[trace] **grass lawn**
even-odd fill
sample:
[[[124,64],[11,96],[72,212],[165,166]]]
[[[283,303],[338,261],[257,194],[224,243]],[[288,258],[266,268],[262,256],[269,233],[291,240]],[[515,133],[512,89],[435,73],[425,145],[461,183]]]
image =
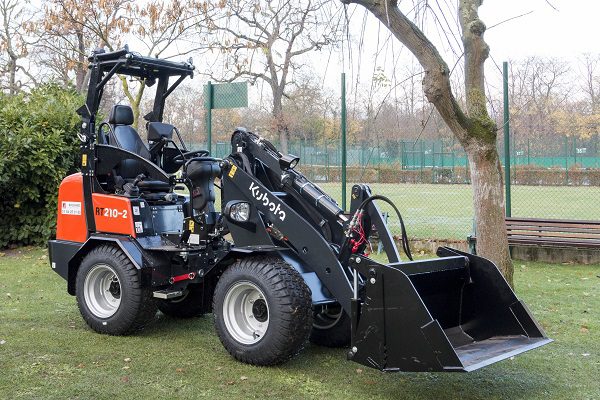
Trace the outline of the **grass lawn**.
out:
[[[309,345],[301,355],[284,365],[270,368],[253,367],[234,361],[223,348],[214,332],[210,316],[184,321],[158,316],[156,322],[141,333],[131,337],[113,337],[97,334],[88,329],[79,314],[74,297],[67,295],[65,282],[49,268],[46,250],[40,249],[21,249],[0,255],[0,399],[26,399],[191,398],[382,399],[600,399],[600,266],[552,265],[516,262],[516,290],[549,334],[556,342],[525,354],[469,374],[413,373],[384,374],[345,360],[344,349],[327,349]]]
[[[472,230],[473,203],[471,185],[419,184],[383,184],[375,183],[370,185],[373,192],[387,196],[399,207],[407,226],[409,237],[416,238],[456,239],[465,240]],[[520,217],[560,218],[568,219],[600,220],[600,187],[564,186],[512,186],[512,215]],[[341,183],[318,183],[321,187],[341,204]],[[399,226],[393,210],[385,205],[380,207],[390,214],[390,226],[395,234],[399,234]],[[348,207],[351,200],[348,194]],[[348,192],[352,185],[348,184]]]

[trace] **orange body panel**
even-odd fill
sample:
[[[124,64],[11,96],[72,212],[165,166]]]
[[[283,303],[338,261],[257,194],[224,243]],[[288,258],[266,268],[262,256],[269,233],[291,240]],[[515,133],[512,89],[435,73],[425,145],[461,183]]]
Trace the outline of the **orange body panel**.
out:
[[[56,238],[60,240],[79,242],[85,242],[87,238],[87,227],[85,217],[85,213],[83,193],[83,179],[81,173],[77,173],[66,177],[62,181],[59,189],[57,223],[57,229]]]
[[[136,237],[130,200],[124,197],[94,193],[92,194],[93,202],[94,215],[96,226],[96,231],[107,233],[114,233],[130,235]]]

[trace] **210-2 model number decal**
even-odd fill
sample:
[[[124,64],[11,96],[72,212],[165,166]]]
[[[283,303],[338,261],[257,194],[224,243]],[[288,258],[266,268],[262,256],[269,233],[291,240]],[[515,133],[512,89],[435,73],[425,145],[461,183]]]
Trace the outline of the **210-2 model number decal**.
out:
[[[110,218],[120,218],[127,219],[128,217],[128,210],[120,210],[113,208],[96,207],[95,212],[96,216],[102,216]]]

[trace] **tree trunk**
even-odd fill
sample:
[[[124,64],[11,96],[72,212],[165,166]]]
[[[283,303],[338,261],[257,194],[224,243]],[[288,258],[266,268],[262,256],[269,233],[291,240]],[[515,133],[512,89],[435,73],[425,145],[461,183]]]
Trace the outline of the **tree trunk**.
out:
[[[16,79],[16,65],[17,67],[16,61],[11,58],[10,58],[8,62],[9,78],[8,89],[9,87],[9,94],[12,95],[16,94],[18,90]]]
[[[450,81],[450,69],[433,44],[417,26],[399,10],[397,0],[341,0],[361,4],[374,14],[417,59],[424,70],[423,89],[427,98],[435,107],[444,121],[464,148],[470,163],[477,234],[477,250],[480,255],[493,261],[502,272],[508,282],[512,285],[513,266],[510,257],[504,219],[504,204],[502,182],[498,153],[496,148],[497,128],[487,111],[486,104],[484,78],[484,64],[489,54],[489,48],[484,40],[486,25],[479,19],[478,10],[483,0],[458,0],[458,15],[462,33],[462,41],[464,45],[466,106],[464,110],[454,96]]]
[[[285,116],[283,111],[282,100],[283,94],[278,91],[279,90],[274,90],[273,105],[273,111],[274,127],[280,141],[279,148],[282,154],[289,154],[289,130]]]
[[[513,268],[510,256],[504,218],[505,214],[505,207],[502,182],[502,172],[500,165],[498,153],[495,145],[485,144],[477,144],[466,147],[466,151],[469,162],[475,215],[477,242],[477,254],[489,259],[496,264],[509,284],[513,287]]]
[[[134,119],[132,127],[138,130],[139,123],[140,107],[144,91],[145,91],[146,85],[145,81],[140,81],[140,86],[134,96],[130,88],[126,76],[119,76],[122,84],[123,91],[125,95],[129,101],[133,113]]]
[[[282,154],[288,154],[289,152],[289,134],[288,127],[283,124],[279,124],[278,123],[277,128],[279,134],[280,144],[280,150]]]
[[[274,122],[276,131],[279,138],[279,148],[282,154],[289,154],[289,130],[285,121],[285,118],[282,111],[275,113],[274,111]]]
[[[76,34],[78,43],[78,49],[77,62],[75,74],[76,82],[76,91],[83,94],[86,88],[85,85],[87,70],[86,65],[85,46],[83,32],[79,29]]]

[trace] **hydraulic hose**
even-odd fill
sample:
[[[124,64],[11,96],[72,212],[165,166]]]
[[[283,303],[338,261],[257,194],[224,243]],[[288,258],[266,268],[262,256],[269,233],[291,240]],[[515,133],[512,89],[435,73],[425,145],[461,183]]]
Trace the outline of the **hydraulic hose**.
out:
[[[401,228],[401,236],[402,248],[409,260],[414,261],[411,253],[408,239],[404,222],[400,212],[394,203],[388,198],[382,195],[372,195],[363,201],[358,208],[353,217],[351,221],[355,221],[355,219],[364,209],[367,204],[375,200],[379,200],[383,201],[387,203],[393,208],[397,215],[399,219]]]

